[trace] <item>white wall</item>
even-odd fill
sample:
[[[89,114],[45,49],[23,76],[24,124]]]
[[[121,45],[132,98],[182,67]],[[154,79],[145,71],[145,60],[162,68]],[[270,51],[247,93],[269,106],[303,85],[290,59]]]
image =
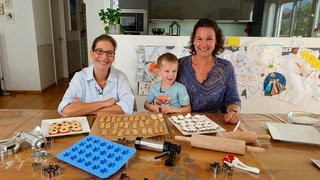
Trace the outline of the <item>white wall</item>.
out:
[[[9,10],[14,13],[15,22],[11,24],[7,22],[7,17],[4,15],[0,16],[0,39],[1,47],[0,52],[4,67],[5,80],[6,84],[6,89],[9,90],[13,89],[16,90],[40,90],[41,88],[39,70],[38,57],[37,50],[36,31],[34,21],[33,4],[33,0],[25,0],[21,1],[13,1],[13,9]]]
[[[98,14],[100,10],[105,8],[110,7],[110,5],[109,1],[105,0],[83,0],[86,5],[87,32],[87,36],[88,60],[88,64],[92,64],[91,63],[90,55],[89,55],[92,43],[95,38],[100,35],[104,33],[104,26],[102,22],[101,23],[100,18]]]
[[[41,84],[40,90],[41,90],[51,85],[55,82],[55,70],[54,68],[53,49],[52,36],[50,16],[50,11],[49,0],[33,0],[33,9],[35,26],[35,30],[37,46],[37,53],[38,59],[37,59],[39,66],[38,66],[40,78],[40,86]],[[33,70],[37,70],[36,68]]]
[[[51,85],[55,83],[55,74],[53,54],[53,49],[50,14],[50,5],[49,0],[28,0],[20,1],[12,0],[13,7],[9,9],[5,7],[5,13],[12,12],[14,15],[14,23],[8,23],[6,15],[0,15],[0,54],[3,62],[4,74],[6,85],[6,90],[20,92],[18,91],[39,92]],[[71,57],[70,66],[71,67],[70,71],[79,70],[81,67],[80,48],[79,17],[78,20],[78,27],[76,31],[72,31],[66,29],[67,36],[68,49]],[[67,1],[63,1],[65,6],[64,12],[68,10]],[[65,12],[67,19],[69,14]],[[64,69],[65,72],[69,71]],[[79,10],[77,12],[79,16]]]

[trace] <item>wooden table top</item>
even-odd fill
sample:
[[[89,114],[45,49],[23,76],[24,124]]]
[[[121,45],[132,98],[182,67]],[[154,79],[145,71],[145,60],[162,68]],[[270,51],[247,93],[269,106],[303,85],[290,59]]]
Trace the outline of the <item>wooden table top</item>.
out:
[[[181,153],[176,157],[175,166],[165,166],[163,161],[167,158],[155,159],[153,158],[160,153],[146,150],[137,150],[135,155],[130,159],[126,165],[108,179],[119,179],[121,173],[126,173],[130,179],[238,179],[319,179],[320,175],[320,169],[309,159],[315,159],[320,160],[320,147],[315,145],[287,142],[272,140],[259,140],[251,146],[258,146],[266,149],[266,152],[254,152],[246,151],[244,155],[235,154],[243,163],[249,166],[260,168],[260,174],[252,173],[233,168],[233,173],[226,177],[225,173],[218,173],[215,177],[210,168],[210,163],[219,162],[222,166],[222,159],[230,153],[209,150],[192,147],[189,142],[175,141],[171,142],[181,146]],[[30,131],[36,126],[41,126],[41,121],[45,119],[53,119],[62,117],[54,110],[12,110],[2,109],[0,112],[0,140],[8,139],[14,136],[16,131]],[[41,179],[45,178],[41,173],[40,169],[32,168],[32,164],[36,160],[30,155],[34,152],[27,143],[23,145],[16,154],[7,155],[2,159],[0,159],[0,174],[1,178],[10,178],[13,176],[17,179]],[[61,166],[61,174],[55,178],[64,179],[100,179],[89,173],[57,159],[55,156],[89,134],[74,135],[55,137],[54,143],[46,145],[45,149],[52,157],[44,158],[40,160],[44,167],[50,164],[56,164]],[[290,122],[286,115],[282,114],[241,114],[242,123],[240,123],[239,131],[254,131],[259,135],[269,134],[266,122],[275,122],[288,123]],[[223,123],[223,115],[215,114],[205,114],[229,132],[236,126]],[[172,137],[183,134],[168,120],[168,127]],[[91,127],[96,116],[87,116],[90,127]],[[129,146],[134,147],[133,141]]]

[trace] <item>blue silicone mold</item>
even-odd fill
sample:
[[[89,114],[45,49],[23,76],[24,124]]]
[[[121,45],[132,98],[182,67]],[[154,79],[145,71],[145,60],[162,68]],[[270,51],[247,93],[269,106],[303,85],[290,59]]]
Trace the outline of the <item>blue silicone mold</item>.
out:
[[[97,136],[89,135],[76,143],[67,149],[57,155],[57,158],[61,160],[101,178],[107,178],[116,172],[136,153],[136,149],[126,146],[104,139]]]

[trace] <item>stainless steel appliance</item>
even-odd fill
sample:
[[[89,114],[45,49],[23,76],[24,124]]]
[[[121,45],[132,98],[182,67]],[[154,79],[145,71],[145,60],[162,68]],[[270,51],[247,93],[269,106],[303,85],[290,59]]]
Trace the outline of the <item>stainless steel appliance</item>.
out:
[[[141,9],[121,9],[120,23],[121,27],[125,30],[125,34],[144,35],[148,34],[148,17],[147,10]]]

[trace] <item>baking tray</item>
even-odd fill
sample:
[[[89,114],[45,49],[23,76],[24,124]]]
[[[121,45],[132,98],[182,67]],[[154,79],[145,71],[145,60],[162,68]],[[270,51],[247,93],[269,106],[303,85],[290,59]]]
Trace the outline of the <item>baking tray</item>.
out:
[[[286,141],[290,142],[301,143],[311,144],[320,145],[320,134],[316,128],[312,126],[304,125],[293,124],[275,123],[269,123],[268,121],[267,126],[273,139],[278,140]]]
[[[41,125],[41,130],[44,137],[53,137],[62,136],[78,134],[85,133],[89,133],[90,131],[90,129],[87,118],[85,117],[69,117],[71,118],[66,118],[50,119],[42,120]],[[60,123],[64,121],[68,121],[70,122],[73,120],[77,120],[81,123],[82,127],[82,131],[77,132],[73,132],[71,131],[67,133],[60,133],[52,135],[49,134],[50,124],[55,123]]]
[[[226,130],[217,124],[205,115],[198,115],[190,116],[186,118],[186,116],[179,115],[175,117],[180,117],[178,121],[175,121],[172,116],[168,118],[170,122],[172,122],[179,131],[184,135],[201,134],[205,134],[214,133],[222,131],[226,131]],[[201,124],[206,123],[207,125],[207,126],[212,128],[214,129],[206,130],[201,130],[196,127],[199,127],[201,122]],[[189,125],[193,127],[194,127],[192,132],[186,131],[185,131],[183,127],[188,127]],[[196,120],[191,122],[190,119],[191,119],[193,118]],[[201,121],[199,120],[200,118],[201,120]]]
[[[312,125],[315,124],[320,123],[320,115],[314,114],[309,112],[299,111],[292,111],[288,113],[288,116],[291,121],[296,124]]]

